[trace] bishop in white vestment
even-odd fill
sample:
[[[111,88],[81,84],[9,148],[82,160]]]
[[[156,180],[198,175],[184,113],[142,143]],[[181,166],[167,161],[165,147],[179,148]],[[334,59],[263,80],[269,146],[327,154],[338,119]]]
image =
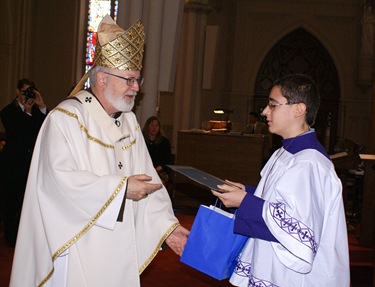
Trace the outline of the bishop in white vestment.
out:
[[[154,168],[140,128],[132,109],[135,95],[142,83],[140,76],[144,39],[143,24],[138,20],[127,32],[120,29],[108,15],[99,26],[99,44],[97,48],[96,65],[89,73],[92,89],[79,91],[82,86],[80,82],[70,96],[49,113],[40,131],[35,147],[26,190],[12,270],[10,287],[44,286],[63,287],[140,286],[140,274],[156,255],[165,241],[178,255],[182,252],[188,233],[179,223],[174,214],[169,196]],[[122,53],[125,46],[128,53]],[[111,58],[115,54],[116,62]]]

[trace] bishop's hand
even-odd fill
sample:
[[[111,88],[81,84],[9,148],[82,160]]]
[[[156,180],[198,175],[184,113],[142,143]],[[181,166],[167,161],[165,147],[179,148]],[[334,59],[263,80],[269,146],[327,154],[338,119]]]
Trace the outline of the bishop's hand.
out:
[[[129,177],[127,181],[127,185],[126,198],[138,201],[145,198],[150,194],[162,188],[163,185],[158,183],[149,183],[152,179],[153,178],[149,176],[144,174],[139,174],[137,175],[133,175]]]

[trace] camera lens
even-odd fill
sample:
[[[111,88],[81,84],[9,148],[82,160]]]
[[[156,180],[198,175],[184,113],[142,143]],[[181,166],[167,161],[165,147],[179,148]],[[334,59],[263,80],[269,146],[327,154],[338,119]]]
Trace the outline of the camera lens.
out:
[[[26,98],[27,99],[31,98],[34,99],[35,99],[36,93],[35,95],[33,87],[29,87],[24,91],[22,93]]]

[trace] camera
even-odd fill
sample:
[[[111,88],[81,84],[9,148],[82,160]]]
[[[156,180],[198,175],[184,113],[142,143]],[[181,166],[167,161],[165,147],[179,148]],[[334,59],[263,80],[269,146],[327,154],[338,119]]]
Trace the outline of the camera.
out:
[[[34,88],[30,86],[31,87],[29,87],[24,91],[21,93],[25,96],[26,100],[32,98],[30,99],[35,99],[36,95],[34,91]]]

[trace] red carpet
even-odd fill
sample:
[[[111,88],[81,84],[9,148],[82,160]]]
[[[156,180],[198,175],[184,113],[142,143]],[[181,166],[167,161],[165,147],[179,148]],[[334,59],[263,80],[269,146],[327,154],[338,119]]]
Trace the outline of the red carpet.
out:
[[[160,252],[146,270],[141,274],[141,283],[142,287],[199,287],[227,287],[232,286],[227,280],[219,281],[208,276],[180,262],[179,257],[170,250],[160,251]],[[365,248],[359,246],[354,233],[350,233],[349,238],[351,265],[351,269],[352,287],[372,287],[373,269],[373,262],[374,254],[373,249]],[[8,248],[5,244],[4,237],[0,235],[0,286],[5,287],[9,285],[9,280],[13,255],[13,248]],[[176,214],[183,226],[190,229],[194,218],[195,210],[180,210]],[[0,223],[0,232],[2,235],[2,227]]]
[[[217,287],[232,286],[227,280],[219,281],[208,276],[180,262],[179,257],[171,250],[160,251],[160,252],[148,267],[141,275],[141,286],[144,287],[193,287],[210,287],[214,286]],[[4,287],[9,285],[9,282],[14,249],[7,247],[2,235],[2,228],[1,226],[0,247],[0,287]],[[184,227],[190,229],[195,216],[191,215],[177,214],[177,216]]]
[[[169,249],[169,250],[159,252],[159,253],[153,261],[141,275],[141,286],[144,287],[188,287],[212,287],[233,286],[226,280],[219,281],[184,264],[179,261],[179,256]],[[176,215],[179,219],[181,224],[185,227],[190,230],[194,217],[191,215],[185,215],[177,213]]]

